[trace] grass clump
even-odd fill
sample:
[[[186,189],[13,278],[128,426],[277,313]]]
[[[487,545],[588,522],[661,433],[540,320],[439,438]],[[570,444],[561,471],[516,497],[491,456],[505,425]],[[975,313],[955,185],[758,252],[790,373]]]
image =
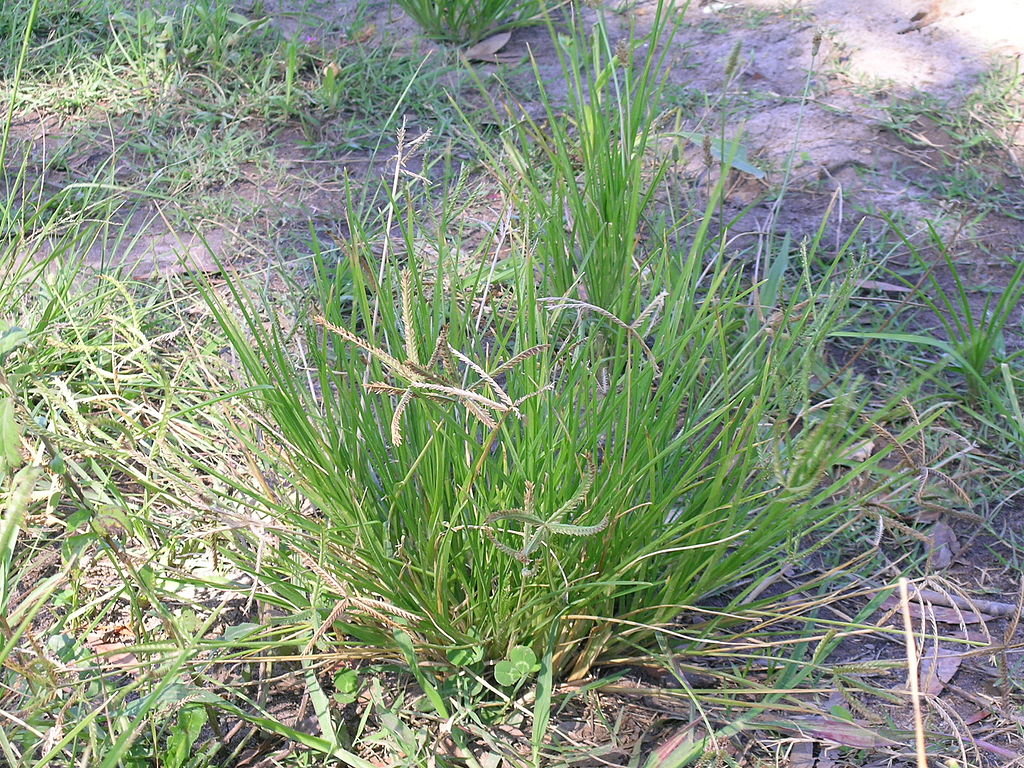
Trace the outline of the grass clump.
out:
[[[511,662],[529,652],[558,679],[578,679],[597,665],[637,647],[650,649],[685,607],[710,599],[737,601],[781,561],[786,545],[814,532],[856,502],[848,487],[873,462],[853,463],[842,458],[867,427],[862,402],[843,391],[825,402],[812,399],[809,377],[853,283],[832,273],[785,298],[775,285],[773,307],[753,306],[755,293],[710,228],[721,184],[684,251],[664,244],[639,261],[632,255],[651,192],[627,190],[641,176],[654,117],[645,107],[624,116],[577,99],[552,130],[565,147],[546,156],[548,163],[513,164],[525,178],[517,185],[506,178],[515,218],[507,284],[493,286],[484,266],[468,281],[441,240],[429,262],[414,245],[427,225],[416,213],[424,203],[403,169],[402,139],[388,210],[353,229],[344,264],[322,270],[309,290],[315,308],[291,334],[265,324],[264,307],[236,285],[241,324],[222,306],[217,311],[255,395],[262,434],[275,436],[274,445],[247,438],[273,478],[288,478],[295,493],[256,494],[255,502],[275,518],[273,538],[252,542],[261,562],[234,555],[259,580],[265,597],[305,621],[310,647],[323,640],[395,653],[405,637],[434,664]],[[653,68],[607,64],[607,40],[598,33],[593,51],[597,80],[582,84],[591,95],[615,87],[618,100],[644,95]],[[584,262],[565,263],[578,254],[547,234],[562,211],[580,226],[606,220],[609,234]],[[573,154],[594,159],[582,193],[569,190]],[[632,205],[596,207],[611,189],[635,195]],[[614,160],[599,167],[596,142],[611,138]],[[397,246],[384,236],[397,222],[404,236]],[[589,130],[605,119],[600,136]]]
[[[329,301],[337,286],[321,282],[315,289],[326,317],[306,324],[301,342],[309,369],[299,372],[281,337],[258,336],[252,346],[242,331],[230,328],[235,350],[260,398],[267,430],[283,440],[274,475],[290,477],[313,505],[294,512],[277,504],[279,546],[265,556],[260,577],[268,590],[318,627],[327,619],[334,639],[392,649],[395,631],[411,631],[428,657],[440,662],[454,652],[474,650],[482,660],[502,660],[514,645],[531,645],[539,655],[550,652],[557,677],[581,677],[595,664],[636,645],[646,646],[682,609],[777,565],[781,545],[819,525],[848,506],[840,492],[857,472],[833,471],[852,435],[848,423],[858,405],[846,398],[819,407],[817,420],[791,439],[768,426],[790,418],[784,375],[814,324],[795,320],[793,338],[776,344],[766,327],[747,333],[747,294],[725,260],[715,253],[705,284],[694,266],[658,283],[647,312],[625,319],[574,298],[537,295],[534,254],[526,253],[515,287],[517,306],[478,329],[470,296],[452,297],[424,284],[420,264],[384,264],[382,280],[373,289],[350,264],[354,301],[345,308]],[[325,604],[314,597],[325,580],[332,595]],[[251,309],[247,332],[260,333]]]
[[[397,4],[420,26],[428,37],[447,42],[465,44],[477,42],[492,33],[537,22],[545,11],[544,3],[539,0],[456,0],[452,2],[436,2],[432,0],[398,0]]]

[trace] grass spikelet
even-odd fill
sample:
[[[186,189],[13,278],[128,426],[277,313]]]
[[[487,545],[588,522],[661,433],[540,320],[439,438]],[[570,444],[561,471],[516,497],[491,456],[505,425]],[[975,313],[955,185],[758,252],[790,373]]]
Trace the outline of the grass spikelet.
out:
[[[419,364],[416,334],[412,311],[412,277],[410,269],[403,269],[401,277],[401,297],[402,315],[406,354],[409,361],[414,364]]]
[[[514,368],[526,360],[539,354],[549,349],[549,344],[539,344],[517,354],[491,372],[491,377],[496,377]]]
[[[403,414],[411,400],[413,395],[413,391],[410,388],[402,393],[394,412],[391,423],[391,437],[392,443],[395,447],[402,445],[401,419]]]

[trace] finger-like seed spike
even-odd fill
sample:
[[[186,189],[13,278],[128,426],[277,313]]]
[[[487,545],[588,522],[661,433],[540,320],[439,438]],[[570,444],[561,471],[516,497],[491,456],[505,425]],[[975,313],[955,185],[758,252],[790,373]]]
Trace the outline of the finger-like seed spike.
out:
[[[401,276],[401,298],[402,320],[404,328],[404,335],[407,358],[413,363],[419,364],[416,334],[413,320],[412,303],[412,276],[409,269],[404,269]]]
[[[583,477],[580,485],[575,494],[564,504],[559,508],[554,517],[556,520],[560,520],[566,515],[572,512],[580,506],[589,492],[595,478],[596,470],[588,456],[588,465],[587,470]]]
[[[462,404],[466,409],[470,413],[488,428],[492,430],[498,428],[498,423],[490,415],[486,410],[470,400],[461,400]]]
[[[400,396],[404,394],[407,390],[404,388],[398,387],[382,382],[370,382],[365,385],[366,390],[373,393]]]
[[[425,367],[429,370],[442,361],[443,350],[447,347],[448,329],[447,323],[441,327],[434,349],[428,362]]]
[[[550,391],[554,389],[554,383],[550,383],[533,392],[527,394],[514,401],[514,408],[517,409],[526,401],[533,398]]]
[[[601,307],[583,301],[561,297],[546,297],[537,299],[538,303],[546,304],[549,310],[566,309],[575,309],[579,311],[590,311],[604,317],[625,330],[635,339],[656,370],[660,370],[656,356],[643,338],[632,325],[628,324],[616,315]]]
[[[449,345],[448,348],[450,352],[468,367],[472,369],[484,381],[493,389],[497,398],[503,402],[510,408],[514,408],[514,404],[512,400],[506,393],[483,368],[453,347]]]
[[[313,318],[316,323],[339,336],[344,340],[367,352],[397,373],[413,381],[419,380],[420,376],[404,364],[383,350],[373,346],[346,329],[331,323],[321,316],[317,316]]]
[[[727,80],[732,78],[736,73],[738,66],[739,59],[741,51],[741,45],[738,41],[731,52],[725,68],[725,76]]]
[[[419,146],[429,139],[432,134],[432,129],[427,129],[426,131],[409,142],[406,146],[406,150],[409,152],[416,150]]]
[[[546,350],[551,345],[545,344],[540,344],[523,351],[517,354],[491,372],[491,376],[495,377],[517,366],[529,358],[537,355]]]
[[[401,445],[403,441],[401,426],[401,419],[403,414],[412,398],[412,390],[406,390],[399,400],[393,415],[391,423],[391,434],[392,444],[397,447]]]
[[[458,371],[451,353],[452,346],[448,343],[446,337],[444,345],[440,349],[440,360],[445,373],[451,380],[456,380],[458,376]]]
[[[633,328],[639,331],[647,320],[656,316],[663,305],[668,292],[661,292],[656,296],[640,314],[632,324]]]
[[[492,399],[469,390],[428,382],[416,381],[411,383],[411,387],[417,390],[426,390],[450,395],[459,400],[470,400],[475,402],[499,413],[503,413],[510,410],[508,406]]]

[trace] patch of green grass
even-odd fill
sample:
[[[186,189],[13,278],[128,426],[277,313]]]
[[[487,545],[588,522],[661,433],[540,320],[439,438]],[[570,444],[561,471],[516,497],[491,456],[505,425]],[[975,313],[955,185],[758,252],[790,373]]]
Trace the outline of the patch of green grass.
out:
[[[10,0],[0,11],[0,37],[4,42],[4,47],[0,53],[0,70],[5,80],[10,77],[20,60],[21,43],[30,15],[35,15],[31,31],[29,55],[24,62],[29,75],[49,72],[59,72],[70,61],[80,61],[91,56],[101,56],[109,47],[109,29],[106,20],[110,8],[105,0],[86,0],[82,2],[57,2],[38,4],[30,0]]]
[[[410,75],[423,65],[422,57],[398,57],[386,46],[371,47],[326,45],[316,33],[285,39],[266,17],[242,15],[222,0],[185,4],[112,6],[108,0],[92,0],[88,3],[48,4],[46,13],[37,14],[30,41],[29,58],[17,97],[16,110],[38,109],[82,112],[101,104],[107,114],[130,111],[163,111],[175,103],[192,117],[209,120],[239,119],[246,116],[281,117],[329,112],[388,113],[414,78]],[[19,0],[0,11],[0,28],[25,29],[29,1]]]
[[[225,3],[213,0],[181,6],[115,6],[106,0],[92,0],[86,3],[47,3],[45,12],[35,15],[25,76],[15,97],[19,110],[86,111],[102,104],[108,112],[128,110],[161,98],[177,77],[191,72],[204,72],[208,77],[254,79],[253,68],[265,70],[273,64],[272,53],[275,43],[265,20],[252,20],[230,11]],[[28,19],[26,11],[32,2],[20,1],[5,5],[0,14],[0,26],[24,29]]]
[[[196,652],[185,619],[149,576],[161,554],[143,528],[153,498],[148,491],[161,484],[154,472],[161,446],[174,441],[173,426],[161,420],[175,409],[173,374],[164,365],[158,338],[172,329],[166,299],[155,293],[137,303],[124,284],[109,280],[86,280],[78,271],[75,255],[89,246],[96,228],[58,235],[46,229],[0,246],[0,259],[8,263],[14,253],[46,263],[46,278],[37,271],[34,282],[4,282],[0,292],[0,440],[4,459],[0,464],[0,614],[0,655],[5,719],[0,747],[6,765],[17,767],[84,762],[103,766],[148,759],[157,745],[146,746],[142,728],[156,722],[149,713],[164,713],[182,699],[169,694],[184,676],[184,663]],[[153,654],[128,655],[140,665],[133,673],[104,656],[103,647],[127,653],[124,645],[169,640],[170,644]],[[48,240],[58,242],[51,259],[33,246]],[[26,266],[19,277],[30,278],[39,267]],[[153,664],[162,667],[159,676],[143,672]],[[202,637],[202,622],[192,628]]]
[[[197,702],[183,686],[187,666],[220,610],[186,611],[183,592],[169,589],[154,569],[167,554],[146,528],[159,497],[182,468],[164,457],[189,454],[184,445],[168,450],[182,435],[174,412],[200,392],[169,351],[167,341],[182,334],[182,319],[163,291],[86,274],[79,269],[81,256],[99,243],[113,209],[122,204],[116,187],[99,178],[76,186],[87,198],[76,207],[41,195],[46,180],[29,181],[23,165],[6,178],[14,194],[6,200],[0,237],[0,415],[0,707],[0,761],[12,767],[77,764],[104,766],[174,764],[174,744],[192,739]],[[1,127],[0,166],[6,167],[11,127],[10,112]],[[15,65],[14,87],[30,48],[24,47]],[[153,642],[156,647],[126,651]]]
[[[898,333],[899,340],[932,348],[942,355],[938,365],[929,366],[947,395],[960,400],[982,420],[1017,444],[1024,436],[1019,407],[1022,377],[1021,352],[1007,349],[1005,337],[1008,325],[1024,296],[1024,264],[1008,265],[1005,280],[996,293],[979,300],[975,287],[967,284],[953,255],[934,227],[928,226],[928,244],[941,258],[940,264],[931,264],[920,254],[920,248],[896,228],[914,261],[914,266],[926,276],[918,279],[922,289],[913,296],[930,311],[930,318],[941,327],[941,333]],[[899,278],[909,286],[915,285],[905,278]]]
[[[74,103],[83,107],[57,138],[61,148],[53,154],[29,142],[24,145],[22,178],[32,186],[51,171],[60,171],[69,182],[89,183],[98,163],[107,169],[110,184],[176,203],[166,211],[176,225],[207,217],[235,220],[259,213],[253,206],[224,198],[223,191],[243,179],[274,188],[290,188],[289,169],[278,161],[274,139],[278,131],[301,128],[309,140],[286,150],[316,161],[354,151],[374,151],[402,113],[437,120],[453,112],[439,80],[446,67],[443,61],[398,54],[389,46],[327,45],[318,33],[285,40],[262,16],[244,17],[219,0],[184,6],[122,8],[111,16],[99,2],[59,18],[65,38],[87,37],[105,50],[84,56],[75,44],[53,50],[50,57],[40,55],[47,15],[29,41],[28,58],[35,64],[24,68],[12,109],[64,110]],[[8,24],[28,23],[27,8],[5,7]],[[83,192],[71,189],[52,205],[73,203]]]
[[[402,114],[416,117],[442,135],[450,132],[457,115],[449,100],[449,92],[459,93],[459,74],[438,55],[424,57],[413,54],[399,54],[387,45],[374,47],[352,46],[343,48],[322,60],[307,87],[314,110],[301,117],[309,126],[309,132],[329,149],[333,147],[342,151],[376,146],[382,136],[395,132]],[[454,76],[454,85],[445,83],[448,76]],[[330,142],[322,134],[333,133]]]

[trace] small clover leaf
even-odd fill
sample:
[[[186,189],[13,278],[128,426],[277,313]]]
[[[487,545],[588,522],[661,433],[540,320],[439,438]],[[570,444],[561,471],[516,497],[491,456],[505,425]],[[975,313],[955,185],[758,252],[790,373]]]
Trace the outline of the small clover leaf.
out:
[[[336,702],[342,705],[346,705],[356,701],[359,688],[359,675],[357,671],[352,669],[345,669],[336,674],[334,680],[335,691],[333,697]]]
[[[540,669],[535,653],[529,648],[525,646],[514,646],[509,652],[507,659],[498,662],[495,666],[495,679],[501,686],[512,687]]]

